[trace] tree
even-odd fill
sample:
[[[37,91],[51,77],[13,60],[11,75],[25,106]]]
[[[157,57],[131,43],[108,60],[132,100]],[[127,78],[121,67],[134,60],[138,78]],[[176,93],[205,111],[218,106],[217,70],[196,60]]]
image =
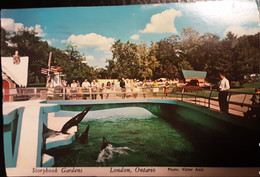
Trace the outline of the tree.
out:
[[[138,68],[140,68],[138,72],[138,76],[136,76],[140,79],[145,79],[152,78],[154,74],[155,68],[159,66],[159,62],[158,62],[156,57],[152,50],[154,44],[152,42],[151,47],[149,51],[146,44],[140,44],[137,46],[138,52]]]
[[[15,53],[11,53],[11,51],[9,49],[8,43],[9,41],[10,33],[9,33],[4,29],[1,27],[1,56],[11,56]]]
[[[108,64],[107,66],[106,64],[107,74],[108,72],[108,77],[109,79],[114,78],[119,78],[119,75],[117,71],[118,71],[117,66],[117,64],[115,60],[111,59],[112,60],[107,59],[106,61]]]
[[[172,78],[176,78],[178,75],[178,71],[175,65],[174,64],[177,57],[175,54],[174,46],[172,44],[165,40],[162,40],[156,43],[155,53],[155,56],[159,63],[158,67],[155,68],[154,75],[153,79],[157,79],[161,77],[164,77],[172,79]]]
[[[114,68],[117,73],[119,78],[125,77],[126,78],[136,78],[138,75],[138,70],[140,69],[138,63],[138,49],[136,44],[131,43],[128,41],[125,43],[123,43],[119,40],[112,45],[111,50],[111,51],[113,55],[113,59],[115,64],[115,68]]]
[[[56,49],[53,53],[54,63],[58,66],[60,66],[63,70],[65,77],[68,82],[72,82],[74,80],[78,80],[82,82],[83,81],[87,78],[89,80],[97,79],[98,73],[95,69],[95,68],[88,66],[87,64],[82,62],[83,60],[83,56],[76,50],[76,46],[70,45],[68,45],[66,50],[65,51],[61,51]]]
[[[41,68],[42,66],[46,66],[48,61],[48,52],[46,52],[49,48],[48,43],[45,41],[40,41],[41,37],[37,37],[37,33],[33,30],[29,30],[25,28],[21,28],[16,32],[9,38],[11,46],[10,46],[8,50],[12,53],[16,51],[18,51],[20,56],[28,56],[29,58],[29,64],[28,73],[29,71],[28,78],[28,83],[35,83],[37,78],[41,80],[45,77],[41,74]]]
[[[10,35],[3,29],[1,29],[1,33],[4,37],[1,37],[1,46],[4,46],[1,49],[1,54],[10,55],[14,54],[15,51],[19,51],[19,56],[29,56],[28,81],[29,85],[30,84],[38,82],[46,83],[46,75],[41,74],[41,68],[47,68],[49,53],[52,52],[52,66],[59,66],[63,68],[63,72],[66,76],[66,78],[70,83],[74,79],[83,81],[86,77],[90,80],[97,78],[97,71],[95,71],[95,68],[91,67],[84,63],[82,63],[83,59],[82,55],[77,51],[75,46],[69,45],[65,51],[60,50],[56,48],[49,46],[46,41],[41,41],[41,39],[34,30],[29,30],[26,28],[22,28]]]

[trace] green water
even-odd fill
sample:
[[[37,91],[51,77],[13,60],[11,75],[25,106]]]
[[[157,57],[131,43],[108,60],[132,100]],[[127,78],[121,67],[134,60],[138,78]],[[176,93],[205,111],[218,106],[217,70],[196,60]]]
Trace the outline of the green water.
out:
[[[116,113],[113,115],[113,109],[108,117],[102,117],[102,119],[87,119],[79,124],[79,134],[83,132],[88,124],[90,126],[88,143],[80,144],[77,139],[70,145],[48,150],[47,153],[55,157],[55,166],[75,166],[79,167],[104,166],[186,166],[199,162],[193,146],[184,135],[176,130],[168,123],[164,121],[164,120],[153,115],[143,114],[141,118],[137,116],[141,113],[134,114],[118,117]],[[101,151],[103,136],[105,136],[109,142],[109,146],[105,150]]]

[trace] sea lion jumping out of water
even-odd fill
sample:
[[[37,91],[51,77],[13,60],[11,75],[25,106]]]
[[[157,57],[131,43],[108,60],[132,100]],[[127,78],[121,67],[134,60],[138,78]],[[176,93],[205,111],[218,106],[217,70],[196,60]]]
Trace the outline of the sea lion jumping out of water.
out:
[[[64,134],[69,134],[67,133],[68,129],[69,129],[74,126],[77,126],[82,120],[91,108],[92,107],[87,107],[86,109],[74,117],[72,118],[64,124],[60,132]]]
[[[79,142],[82,144],[84,144],[87,139],[88,142],[88,134],[90,126],[89,124],[86,129],[79,137]]]
[[[106,138],[103,136],[103,140],[101,150],[105,149],[108,145],[109,144]]]
[[[48,128],[44,123],[43,125],[43,139],[45,140],[47,138],[56,136],[61,132],[53,130]]]

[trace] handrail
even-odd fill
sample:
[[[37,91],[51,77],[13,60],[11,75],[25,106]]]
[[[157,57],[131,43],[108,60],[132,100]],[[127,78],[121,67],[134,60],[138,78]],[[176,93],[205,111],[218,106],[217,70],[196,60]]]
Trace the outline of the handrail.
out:
[[[78,89],[82,90],[82,87],[78,87],[74,89],[74,92],[71,92],[73,89],[65,87],[63,88],[57,88],[35,87],[19,88],[9,89],[9,94],[3,94],[3,102],[5,97],[12,97],[13,100],[9,101],[16,101],[16,98],[19,102],[18,96],[22,98],[22,100],[27,99],[55,99],[61,100],[72,99],[84,99],[83,97],[87,95],[91,101],[93,95],[103,95],[104,99],[108,99],[105,95],[114,95],[113,100],[117,95],[117,99],[121,99],[125,95],[126,97],[137,98],[135,97],[152,98],[166,98],[164,91],[164,86],[153,87],[151,86],[144,87],[139,87],[139,90],[137,91],[130,90],[122,91],[120,87],[116,87],[112,89],[94,92],[91,92],[91,88],[88,92],[79,92],[75,91]],[[198,99],[204,99],[204,106],[210,108],[213,106],[217,106],[218,98],[217,99],[218,91],[216,90],[212,90],[199,88],[199,89],[194,88],[190,88],[185,91],[185,88],[177,87],[170,87],[167,99],[174,99],[178,100],[180,98],[181,101],[192,102],[195,104],[201,104],[201,101]],[[235,106],[239,106],[244,109],[241,111],[244,112],[247,110],[244,108],[250,109],[254,106],[250,100],[245,98],[249,98],[247,96],[260,95],[260,94],[244,92],[228,91],[228,103]],[[244,95],[240,100],[231,100],[236,95]],[[154,96],[153,88],[159,88],[159,92],[156,92],[156,96]],[[187,100],[187,98],[193,98],[196,100]],[[3,89],[3,93],[8,89]],[[240,111],[237,107],[236,111]],[[234,109],[233,107],[229,109]],[[108,98],[111,99],[111,97]]]

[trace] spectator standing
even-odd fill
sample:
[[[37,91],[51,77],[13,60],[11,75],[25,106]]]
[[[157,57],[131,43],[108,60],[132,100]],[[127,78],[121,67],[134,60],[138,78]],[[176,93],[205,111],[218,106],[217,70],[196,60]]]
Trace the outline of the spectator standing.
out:
[[[97,84],[96,80],[93,80],[91,83],[91,92],[92,98],[93,100],[97,99],[98,86],[98,82]]]
[[[103,92],[105,88],[105,85],[106,84],[102,83],[99,89],[99,93],[102,100],[103,98]]]
[[[54,96],[54,86],[52,82],[52,80],[49,80],[46,86],[47,89],[48,87],[47,94],[47,99],[52,99]]]
[[[252,101],[252,106],[250,111],[250,109],[246,112],[244,113],[244,117],[249,118],[254,118],[254,117],[259,119],[260,117],[260,88],[257,88],[256,87],[255,92],[250,100]]]
[[[80,86],[80,83],[78,79],[77,82],[77,87]]]
[[[66,87],[67,85],[66,81],[64,80],[61,81],[62,87]]]
[[[133,96],[135,99],[138,95],[139,89],[138,84],[136,80],[137,79],[134,79],[133,84]]]
[[[128,80],[130,79],[126,79],[126,87],[125,85],[126,89],[126,97],[129,98],[131,97],[132,87],[132,85],[130,81]]]
[[[77,100],[81,100],[82,96],[82,89],[80,85],[78,85],[77,88],[77,93],[76,97],[77,95]]]
[[[154,80],[153,85],[153,96],[156,97],[159,91],[158,83],[157,80]]]
[[[66,93],[65,100],[70,100],[71,94],[71,89],[69,83],[66,88],[64,89],[66,89]]]
[[[125,99],[126,95],[125,93],[126,91],[126,84],[124,78],[122,78],[120,82],[120,85],[122,94],[122,98]]]
[[[147,89],[146,79],[144,79],[141,84],[142,89],[143,97],[146,98],[146,87]]]
[[[219,83],[219,93],[218,97],[220,110],[221,111],[225,113],[229,113],[228,112],[229,107],[227,99],[228,93],[228,91],[230,88],[229,80],[226,78],[224,74],[219,74],[219,75],[221,79]]]
[[[168,82],[168,81],[165,82],[164,91],[164,97],[167,98],[169,91],[169,86],[170,86]]]
[[[91,84],[89,83],[87,79],[85,79],[85,80],[82,84],[83,99],[85,99],[86,101],[87,97],[89,97],[90,96],[90,92],[89,94],[90,90]]]
[[[106,93],[106,99],[108,99],[109,95],[109,94],[111,91],[111,83],[108,81],[106,85],[106,91],[107,95]]]
[[[74,79],[73,82],[72,81],[70,88],[71,86],[72,99],[75,100],[76,98],[77,86],[77,84]]]

